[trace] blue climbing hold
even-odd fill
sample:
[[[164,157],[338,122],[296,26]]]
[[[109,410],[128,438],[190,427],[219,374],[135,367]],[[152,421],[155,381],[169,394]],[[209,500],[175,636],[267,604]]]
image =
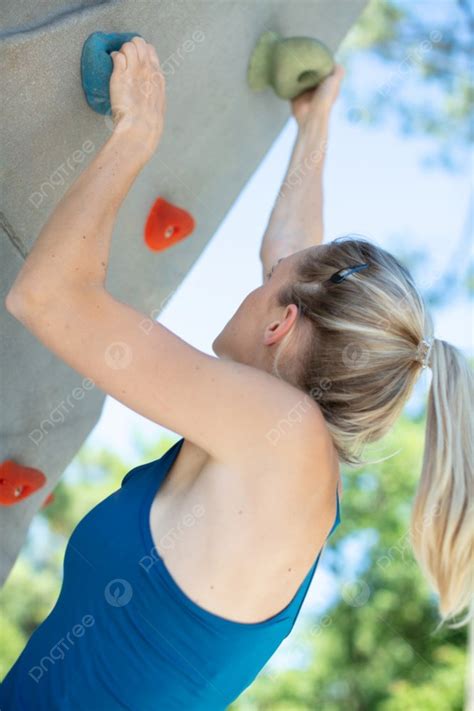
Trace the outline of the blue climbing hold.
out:
[[[110,114],[111,110],[109,87],[110,80],[113,70],[113,59],[109,56],[111,52],[120,50],[122,45],[136,36],[142,36],[137,33],[113,33],[93,32],[84,43],[81,59],[81,72],[82,84],[87,102],[92,109],[101,114]]]

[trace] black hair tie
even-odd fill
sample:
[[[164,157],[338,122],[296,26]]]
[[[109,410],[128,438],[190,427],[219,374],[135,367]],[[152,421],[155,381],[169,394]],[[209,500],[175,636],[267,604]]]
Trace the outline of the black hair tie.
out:
[[[328,281],[333,283],[338,284],[345,280],[347,277],[356,272],[358,272],[369,267],[368,263],[357,264],[343,268],[332,274]]]

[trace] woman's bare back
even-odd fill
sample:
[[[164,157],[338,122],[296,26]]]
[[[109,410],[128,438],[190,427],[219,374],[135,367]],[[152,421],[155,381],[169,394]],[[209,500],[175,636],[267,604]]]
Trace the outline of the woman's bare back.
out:
[[[150,526],[154,544],[170,575],[189,598],[207,611],[236,622],[253,623],[265,620],[282,610],[292,599],[323,545],[335,515],[336,503],[335,492],[340,469],[337,464],[332,474],[334,485],[334,505],[323,520],[316,520],[316,504],[311,508],[311,491],[297,507],[285,495],[286,482],[277,481],[263,465],[250,472],[231,471],[211,458],[208,454],[187,439],[183,444],[153,501],[150,513]],[[318,467],[315,466],[314,488],[318,487]]]

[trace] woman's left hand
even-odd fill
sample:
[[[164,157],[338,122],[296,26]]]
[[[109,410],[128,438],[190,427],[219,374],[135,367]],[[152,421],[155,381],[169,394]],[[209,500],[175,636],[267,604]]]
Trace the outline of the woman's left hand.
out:
[[[164,117],[166,105],[165,80],[156,51],[153,46],[140,37],[135,37],[130,41],[124,43],[119,51],[111,53],[114,67],[110,82],[110,93],[114,132],[123,134],[143,149],[146,158],[150,158],[158,146],[164,127]]]
[[[328,117],[338,97],[342,81],[346,72],[342,65],[336,64],[331,74],[319,84],[316,88],[306,91],[298,96],[290,102],[292,113],[297,122],[299,128],[302,129],[314,122],[319,121],[321,117],[326,118]]]

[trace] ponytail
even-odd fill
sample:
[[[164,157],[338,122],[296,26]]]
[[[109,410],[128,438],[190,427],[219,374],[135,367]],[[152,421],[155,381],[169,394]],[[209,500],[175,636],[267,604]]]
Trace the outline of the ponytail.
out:
[[[409,271],[390,253],[365,239],[348,235],[312,249],[303,250],[291,279],[279,290],[278,299],[279,306],[298,305],[300,316],[291,332],[294,346],[283,356],[280,348],[274,361],[276,373],[316,399],[329,429],[341,462],[359,466],[366,445],[378,440],[390,430],[411,393],[422,368],[431,365],[432,379],[427,415],[427,429],[421,478],[412,513],[411,536],[415,556],[438,595],[442,623],[453,618],[457,625],[460,614],[467,610],[463,625],[472,615],[471,598],[473,527],[472,492],[472,422],[470,408],[473,397],[473,379],[467,361],[458,350],[442,340],[434,339],[432,319]],[[368,269],[352,273],[331,287],[335,273],[359,264],[368,264]]]
[[[459,616],[463,611],[467,612],[461,621],[456,621],[455,628],[472,619],[473,573],[472,563],[473,543],[473,456],[471,407],[473,399],[473,378],[468,363],[459,350],[442,340],[434,339],[431,352],[432,381],[428,401],[426,435],[421,477],[414,504],[411,522],[411,537],[415,555],[421,567],[439,596],[439,608],[443,622]]]

